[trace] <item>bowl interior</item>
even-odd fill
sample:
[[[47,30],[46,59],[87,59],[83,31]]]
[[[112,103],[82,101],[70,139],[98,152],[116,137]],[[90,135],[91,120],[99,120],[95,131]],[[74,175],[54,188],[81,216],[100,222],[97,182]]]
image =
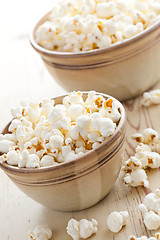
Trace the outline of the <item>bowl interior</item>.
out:
[[[117,142],[118,140],[118,144],[124,141],[125,123],[125,111],[122,105],[119,101],[108,95],[100,93],[96,94],[101,94],[105,99],[110,98],[117,102],[121,114],[121,118],[116,129],[116,130],[113,135],[108,138],[95,149],[90,151],[83,156],[69,162],[65,162],[58,165],[32,169],[28,168],[21,168],[4,163],[6,162],[0,163],[0,167],[5,171],[12,174],[16,175],[18,174],[21,178],[21,174],[25,175],[25,181],[31,181],[33,180],[29,177],[33,175],[31,174],[37,175],[37,176],[36,180],[34,178],[33,181],[39,181],[48,181],[48,179],[56,180],[60,181],[60,180],[64,181],[64,179],[71,178],[75,176],[77,177],[77,174],[83,174],[90,169],[95,167],[98,164],[103,161],[105,161],[104,156],[108,156],[111,152],[114,152],[114,148],[118,147],[117,146]],[[67,94],[62,96],[54,98],[56,104],[58,104],[62,103],[62,99],[66,96],[69,94]],[[11,123],[9,123],[2,132],[2,134],[8,133],[8,128],[10,124]],[[84,99],[86,99],[88,92],[82,92],[83,94]],[[42,175],[42,172],[44,177],[43,179]],[[47,172],[47,175],[43,174]]]
[[[102,54],[104,53],[108,53],[111,51],[118,51],[118,54],[121,48],[123,48],[123,51],[119,53],[123,53],[125,47],[134,43],[142,39],[148,35],[149,35],[160,27],[160,21],[159,21],[155,23],[151,26],[147,28],[142,32],[128,39],[126,39],[121,42],[119,42],[110,46],[111,47],[107,47],[99,49],[90,50],[86,52],[84,51],[76,53],[68,52],[62,52],[52,51],[44,48],[37,44],[35,38],[36,40],[36,32],[39,26],[45,22],[45,21],[50,20],[49,16],[51,13],[51,11],[50,11],[40,19],[34,27],[31,33],[30,34],[30,40],[31,44],[35,49],[35,50],[44,55],[49,56],[61,58],[70,58],[85,57]]]

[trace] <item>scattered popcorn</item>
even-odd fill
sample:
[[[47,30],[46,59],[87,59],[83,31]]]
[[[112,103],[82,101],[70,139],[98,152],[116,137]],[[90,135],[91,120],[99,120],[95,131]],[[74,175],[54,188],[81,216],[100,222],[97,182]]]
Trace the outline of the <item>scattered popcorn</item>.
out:
[[[160,189],[156,189],[154,193],[151,193],[147,195],[146,196],[144,200],[144,204],[145,204],[149,211],[153,211],[158,214],[160,214]]]
[[[125,224],[126,226],[126,221],[129,215],[127,211],[123,211],[121,212],[113,212],[108,216],[107,221],[108,228],[113,232],[116,233],[120,231]]]
[[[130,173],[126,173],[124,177],[124,182],[128,185],[132,185],[130,186],[136,187],[142,185],[145,187],[149,187],[149,183],[147,179],[147,174],[146,176],[145,170],[141,169],[137,169],[135,170],[134,170]]]
[[[149,229],[147,230],[157,230],[160,226],[160,216],[159,216],[152,211],[148,211],[150,212],[145,213],[144,218],[144,222],[145,226]]]
[[[136,35],[160,20],[160,3],[156,0],[143,1],[137,0],[130,0],[126,1],[114,0],[107,1],[97,0],[65,0],[67,1],[59,0],[54,6],[49,16],[47,21],[40,25],[36,32],[36,42],[43,47],[50,50],[62,52],[77,52],[86,51],[108,47],[114,44],[119,43]],[[67,100],[65,104],[68,104]],[[79,102],[74,104],[79,104]]]
[[[155,143],[158,139],[158,133],[154,130],[151,128],[147,128],[143,130],[142,133],[143,134],[138,134],[140,133],[132,135],[132,138],[138,142],[140,143],[140,142],[145,144],[149,144],[155,141]]]
[[[147,195],[146,196],[144,200],[144,204],[140,204],[139,207],[142,212],[144,216],[144,223],[146,227],[150,230],[157,230],[160,226],[160,189],[156,189],[154,193],[150,193]]]
[[[141,134],[137,133],[132,136],[133,139],[137,141],[138,144],[135,150],[135,155],[130,157],[129,159],[124,162],[124,166],[122,168],[126,173],[124,177],[124,182],[128,185],[135,186],[143,185],[146,187],[150,186],[149,185],[149,181],[148,183],[146,172],[145,174],[145,169],[149,167],[154,169],[160,167],[160,136],[156,131],[151,128],[147,128],[143,130]]]
[[[69,221],[66,230],[67,228],[67,233],[75,240],[79,240],[80,238],[85,239],[89,238],[91,235],[97,232],[97,228],[98,224],[96,220],[94,219],[93,219],[90,221],[89,221],[85,219],[80,220],[79,222],[74,219],[70,219]]]
[[[147,106],[149,106],[153,104],[160,104],[160,89],[154,89],[156,90],[152,90],[148,92],[144,92],[143,94],[142,105]]]
[[[43,226],[39,225],[35,227],[33,231],[29,231],[28,234],[29,235],[28,240],[47,240],[51,239],[52,235],[52,233],[51,229],[46,226]]]
[[[9,127],[10,133],[4,135],[0,134],[0,153],[1,151],[0,161],[19,167],[33,168],[37,168],[51,166],[55,166],[61,163],[71,161],[82,156],[90,150],[94,149],[97,147],[110,136],[114,134],[121,116],[117,102],[110,98],[106,100],[100,95],[93,91],[88,93],[88,97],[84,100],[81,92],[73,92],[64,97],[62,103],[56,105],[54,100],[50,99],[44,99],[39,103],[26,100],[22,101],[20,107],[12,108],[12,115],[14,118]]]
[[[130,240],[160,240],[160,233],[156,233],[155,236],[156,237],[149,237],[149,238],[145,236],[140,237],[136,237],[132,235],[127,239]]]

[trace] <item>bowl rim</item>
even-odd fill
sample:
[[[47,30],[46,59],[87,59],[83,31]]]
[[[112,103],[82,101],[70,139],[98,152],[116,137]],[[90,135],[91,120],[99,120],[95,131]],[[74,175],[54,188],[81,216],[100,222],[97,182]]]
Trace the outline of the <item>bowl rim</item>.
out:
[[[119,106],[121,113],[121,117],[117,127],[114,133],[114,134],[109,137],[96,148],[91,150],[83,155],[75,159],[68,162],[64,162],[57,165],[43,167],[37,168],[20,168],[16,166],[12,165],[7,164],[9,163],[4,162],[0,162],[0,167],[11,172],[24,173],[38,173],[47,172],[62,168],[71,166],[75,163],[80,163],[83,159],[84,161],[84,155],[85,157],[86,158],[91,155],[98,150],[100,151],[102,149],[106,146],[112,144],[113,140],[119,135],[125,124],[126,118],[126,113],[122,103],[115,98],[109,95],[103,93],[97,92],[96,91],[96,95],[101,95],[105,98],[110,98],[117,102],[119,105]],[[63,97],[68,96],[69,93],[61,95],[53,98],[51,98],[55,100],[59,98],[65,98]],[[5,128],[1,131],[2,135],[3,133],[9,126],[12,120],[4,127]],[[82,94],[87,94],[90,92],[88,91],[82,91],[81,90]]]
[[[59,52],[46,49],[42,47],[38,44],[36,42],[34,36],[35,31],[40,24],[39,23],[44,21],[46,18],[51,12],[50,10],[49,12],[39,19],[33,28],[29,35],[29,39],[31,44],[35,50],[44,55],[57,58],[72,58],[85,57],[97,55],[110,52],[110,51],[117,50],[126,46],[131,45],[131,44],[140,40],[153,32],[159,28],[160,28],[160,20],[156,22],[152,25],[141,32],[132,37],[128,39],[126,39],[121,42],[114,44],[109,47],[107,47],[99,49],[92,50],[79,52],[78,53],[74,52]]]

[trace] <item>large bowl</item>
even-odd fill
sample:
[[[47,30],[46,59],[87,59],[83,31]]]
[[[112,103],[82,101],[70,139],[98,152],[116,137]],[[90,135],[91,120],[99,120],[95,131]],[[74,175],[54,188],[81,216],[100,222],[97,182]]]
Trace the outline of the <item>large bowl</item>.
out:
[[[104,92],[113,96],[120,101],[134,97],[145,91],[155,84],[160,78],[160,22],[158,22],[138,35],[131,38],[120,43],[107,48],[88,51],[88,52],[75,53],[59,52],[47,50],[38,45],[35,40],[35,33],[37,29],[44,21],[48,20],[50,12],[48,13],[36,24],[30,36],[30,41],[33,47],[41,56],[49,72],[58,83],[68,91],[79,90],[88,90],[92,89],[100,92]]]
[[[81,210],[92,206],[98,202],[108,194],[115,182],[118,176],[124,154],[125,130],[125,111],[122,105],[115,99],[119,107],[121,114],[121,118],[114,134],[103,142],[100,146],[77,159],[72,161],[53,166],[35,169],[19,168],[8,164],[4,162],[0,164],[0,166],[13,182],[25,193],[33,199],[42,204],[56,210],[66,211]],[[54,99],[56,103],[61,103],[63,96]],[[7,133],[9,124],[8,124],[2,133]],[[108,98],[109,96],[101,93],[102,97]],[[85,92],[84,96],[87,96]]]

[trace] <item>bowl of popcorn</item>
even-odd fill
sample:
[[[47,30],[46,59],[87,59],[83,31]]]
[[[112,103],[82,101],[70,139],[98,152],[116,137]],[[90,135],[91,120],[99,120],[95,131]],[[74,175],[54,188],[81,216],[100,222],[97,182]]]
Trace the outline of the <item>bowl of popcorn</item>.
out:
[[[107,95],[92,91],[88,92],[74,92],[52,99],[43,99],[40,103],[27,100],[22,101],[20,106],[11,109],[13,118],[0,135],[0,166],[13,182],[25,193],[33,199],[44,205],[57,210],[66,211],[85,209],[94,205],[107,195],[113,186],[118,176],[124,154],[125,130],[125,110],[119,101]]]
[[[47,68],[55,80],[68,91],[94,89],[99,92],[104,92],[120,100],[128,99],[138,95],[145,91],[157,82],[160,78],[160,39],[159,35],[160,23],[160,2],[156,0],[143,1],[139,0],[112,0],[108,1],[94,0],[65,0],[67,1],[60,0],[55,2],[53,9],[40,20],[34,28],[30,36],[30,41],[33,47],[41,56]]]

